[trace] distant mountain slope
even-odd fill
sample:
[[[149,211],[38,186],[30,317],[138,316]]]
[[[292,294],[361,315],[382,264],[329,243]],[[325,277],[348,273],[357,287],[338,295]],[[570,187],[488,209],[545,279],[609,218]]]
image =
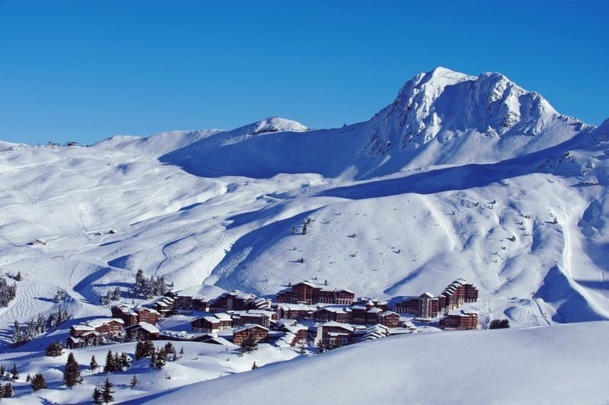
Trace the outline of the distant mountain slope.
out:
[[[590,127],[575,119],[560,115],[539,94],[526,91],[496,72],[483,74],[478,77],[469,76],[440,67],[430,72],[418,75],[403,86],[394,102],[375,115],[370,121],[339,129],[311,131],[302,134],[296,133],[289,127],[276,129],[282,133],[269,137],[237,137],[226,134],[220,139],[205,140],[163,156],[160,161],[180,165],[193,174],[201,176],[242,175],[259,178],[268,177],[281,173],[317,173],[327,177],[342,177],[362,179],[440,164],[459,164],[491,162],[512,158],[552,147],[570,139],[576,134]],[[243,135],[241,128],[235,135]]]

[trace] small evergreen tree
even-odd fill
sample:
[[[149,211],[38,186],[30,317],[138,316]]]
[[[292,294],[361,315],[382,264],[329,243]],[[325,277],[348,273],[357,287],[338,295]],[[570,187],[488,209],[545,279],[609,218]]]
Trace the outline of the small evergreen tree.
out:
[[[114,356],[111,350],[109,350],[106,359],[103,371],[105,372],[103,373],[108,373],[116,371],[117,369],[114,358]]]
[[[258,368],[258,367],[255,361],[254,361],[252,366],[252,370],[254,370]]]
[[[120,358],[120,365],[121,369],[127,369],[131,367],[130,359],[127,355],[126,353],[121,353]]]
[[[91,358],[90,365],[90,369],[93,373],[99,367],[98,362],[97,364],[94,354]]]
[[[22,275],[20,271],[19,271],[16,276],[15,279],[17,281],[22,281]]]
[[[115,367],[114,371],[122,371],[122,367],[120,355],[119,356],[118,350],[114,355],[114,367]]]
[[[28,373],[26,377],[26,382],[29,383],[31,382],[31,375]]]
[[[102,397],[102,391],[97,387],[95,387],[93,391],[92,396],[93,404],[97,405],[101,405],[104,403]]]
[[[54,341],[48,345],[45,350],[45,356],[57,357],[61,355],[63,352],[63,347],[60,342],[56,341]]]
[[[11,378],[14,380],[18,380],[19,376],[18,370],[16,364],[14,363],[13,367],[10,372],[11,374]]]
[[[133,375],[133,376],[130,383],[130,387],[131,389],[135,389],[136,388],[138,384],[138,380],[136,376],[137,375]]]
[[[489,326],[489,329],[497,329],[508,328],[510,327],[509,320],[507,319],[495,319],[493,320],[492,320]]]
[[[167,359],[167,354],[164,348],[161,348],[156,355],[156,357],[153,367],[159,370],[161,369],[165,366]]]
[[[74,385],[81,384],[83,380],[80,370],[79,365],[76,360],[72,352],[71,352],[68,357],[66,365],[64,369],[63,380],[67,387],[71,389]]]
[[[111,390],[114,385],[110,382],[109,378],[106,378],[105,382],[104,383],[104,387],[102,393],[102,398],[104,403],[109,403],[114,401],[114,398],[112,394],[115,392]]]
[[[0,378],[3,378],[6,372],[6,367],[4,363],[3,363],[1,364],[0,365]]]
[[[10,382],[9,382],[5,384],[3,388],[3,395],[1,395],[5,398],[9,398],[12,397],[14,392],[12,386]]]
[[[37,373],[33,376],[30,384],[33,390],[33,391],[37,391],[41,389],[46,389],[47,385],[46,380],[43,374],[39,372],[40,373]]]
[[[255,337],[252,333],[248,333],[248,334],[245,340],[241,343],[240,348],[241,346],[240,353],[241,355],[245,353],[250,353],[258,349],[258,342]]]

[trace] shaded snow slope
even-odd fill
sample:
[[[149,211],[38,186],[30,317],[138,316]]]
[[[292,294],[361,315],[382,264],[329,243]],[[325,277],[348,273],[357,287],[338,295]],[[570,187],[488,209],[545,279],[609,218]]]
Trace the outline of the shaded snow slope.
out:
[[[193,398],[204,398],[207,404],[235,404],[250,403],[283,404],[288,400],[294,404],[307,404],[313,401],[324,403],[383,404],[407,403],[426,404],[460,404],[465,403],[488,404],[596,404],[605,403],[609,390],[604,378],[609,371],[609,354],[605,349],[609,323],[601,322],[578,326],[572,325],[514,330],[503,330],[483,332],[460,332],[396,337],[353,346],[326,353],[311,359],[264,367],[251,372],[184,387],[160,397],[140,398],[137,403],[164,404],[168,402],[183,402]]]
[[[526,91],[498,73],[484,73],[477,77],[469,76],[442,68],[438,68],[430,72],[418,75],[403,86],[394,102],[375,115],[370,121],[332,130],[309,131],[304,134],[294,133],[295,129],[289,126],[277,126],[276,131],[286,131],[271,137],[242,137],[243,129],[235,130],[233,134],[196,143],[161,157],[162,161],[182,166],[185,170],[200,176],[244,175],[250,177],[265,178],[281,173],[317,173],[323,176],[362,179],[394,173],[406,169],[413,169],[441,164],[459,164],[493,162],[521,156],[558,145],[570,139],[579,132],[590,127],[575,119],[558,114],[539,94]],[[262,124],[258,123],[245,127],[250,132]]]

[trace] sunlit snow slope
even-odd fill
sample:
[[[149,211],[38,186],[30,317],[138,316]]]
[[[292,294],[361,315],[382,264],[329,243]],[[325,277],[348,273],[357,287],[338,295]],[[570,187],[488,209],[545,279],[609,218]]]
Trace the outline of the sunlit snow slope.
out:
[[[502,316],[521,326],[595,320],[609,317],[607,246],[609,123],[594,128],[558,113],[540,95],[526,91],[499,74],[491,73],[473,77],[439,67],[404,84],[395,101],[366,122],[329,130],[311,130],[296,122],[274,117],[236,129],[165,133],[146,138],[114,137],[89,147],[61,147],[0,144],[0,264],[6,274],[22,273],[27,282],[18,290],[40,300],[24,307],[17,298],[8,309],[0,309],[0,328],[7,330],[18,313],[25,321],[54,307],[43,299],[47,292],[63,288],[71,296],[74,315],[95,313],[99,295],[116,286],[127,290],[139,268],[148,276],[163,276],[179,289],[203,283],[270,295],[288,283],[312,277],[366,295],[389,298],[439,291],[456,278],[464,277],[481,287],[481,321]],[[308,219],[308,233],[299,232]]]

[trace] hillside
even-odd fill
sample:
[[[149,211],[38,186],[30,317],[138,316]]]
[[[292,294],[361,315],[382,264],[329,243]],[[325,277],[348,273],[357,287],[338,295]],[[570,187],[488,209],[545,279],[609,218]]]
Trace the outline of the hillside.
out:
[[[294,121],[273,117],[232,130],[176,131],[143,138],[118,136],[88,147],[35,146],[3,144],[0,148],[0,227],[1,265],[4,273],[25,275],[18,289],[20,297],[0,313],[0,326],[6,337],[16,316],[23,322],[55,308],[43,297],[59,288],[68,292],[76,318],[107,312],[97,304],[100,295],[118,286],[127,292],[139,268],[148,276],[163,276],[181,290],[202,283],[270,295],[290,282],[314,277],[363,295],[391,298],[431,291],[437,293],[455,278],[464,277],[481,287],[480,309],[483,322],[506,316],[518,327],[609,318],[609,301],[605,281],[609,268],[604,259],[607,236],[607,123],[597,128],[559,114],[538,94],[524,90],[498,73],[471,76],[439,68],[407,81],[394,102],[365,122],[331,130],[312,130]],[[307,235],[292,234],[308,218],[312,221]],[[37,297],[41,303],[23,306],[26,297]]]
[[[398,403],[439,404],[487,403],[500,404],[604,404],[609,393],[603,377],[608,371],[609,356],[604,348],[609,323],[603,322],[576,326],[572,325],[514,330],[481,332],[461,332],[397,337],[344,348],[309,359],[299,359],[286,364],[278,364],[235,376],[191,385],[159,397],[139,398],[137,403],[163,404],[168,401],[179,402],[194,398],[205,398],[205,403],[216,404],[264,403],[269,404],[284,404],[287,397],[292,404],[307,404],[313,400],[323,403],[367,403],[390,404]]]

